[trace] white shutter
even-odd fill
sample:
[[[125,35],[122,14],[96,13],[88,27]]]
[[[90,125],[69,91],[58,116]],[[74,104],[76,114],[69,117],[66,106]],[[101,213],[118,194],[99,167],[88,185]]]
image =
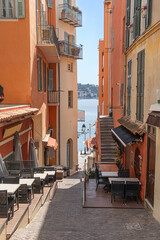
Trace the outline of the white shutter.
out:
[[[16,0],[16,14],[17,18],[25,18],[25,0]]]
[[[48,7],[51,8],[52,8],[52,0],[48,0]]]

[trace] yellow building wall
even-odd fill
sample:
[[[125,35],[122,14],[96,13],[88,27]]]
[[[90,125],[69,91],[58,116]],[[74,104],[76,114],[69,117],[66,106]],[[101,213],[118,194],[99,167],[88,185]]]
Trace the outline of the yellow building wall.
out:
[[[140,37],[139,41],[135,42],[132,47],[128,50],[127,55],[127,65],[129,60],[132,60],[132,68],[131,89],[131,118],[132,120],[136,120],[136,108],[137,86],[137,54],[144,49],[145,49],[145,66],[144,87],[144,120],[142,121],[146,122],[148,116],[149,110],[151,105],[156,103],[156,92],[157,88],[160,88],[160,83],[159,79],[160,73],[160,67],[159,69],[160,63],[160,23],[153,28],[149,32],[145,34]],[[128,70],[127,68],[126,79],[128,78]],[[127,85],[126,87],[126,92],[127,90]]]
[[[61,161],[60,163],[65,166],[67,166],[67,141],[72,138],[73,144],[73,161],[71,165],[73,171],[74,169],[75,171],[75,165],[78,164],[77,143],[77,88],[77,60],[74,59],[69,57],[65,57],[61,56],[60,61],[60,87],[61,91],[60,106],[60,151]],[[78,44],[76,38],[76,28],[67,23],[62,22],[64,21],[59,20],[59,10],[58,6],[59,4],[63,4],[63,0],[56,0],[56,8],[57,12],[56,17],[56,26],[59,30],[58,29],[59,40],[61,41],[65,40],[64,37],[64,33],[67,32],[67,33],[75,36],[75,41],[78,46]],[[68,91],[73,91],[73,108],[68,108]],[[68,67],[68,63],[72,63],[73,65],[73,72],[69,72],[67,68]],[[76,6],[76,1],[71,0],[71,4],[72,6]]]

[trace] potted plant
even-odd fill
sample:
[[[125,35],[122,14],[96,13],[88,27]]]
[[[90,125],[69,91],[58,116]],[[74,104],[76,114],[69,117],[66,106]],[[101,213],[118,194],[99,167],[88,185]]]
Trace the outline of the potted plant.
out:
[[[64,8],[61,13],[61,18],[65,18],[66,16],[66,10]]]
[[[141,9],[142,18],[146,18],[147,14],[147,6],[145,4]]]
[[[133,24],[129,24],[131,25],[128,25],[128,28],[132,34],[133,30]]]

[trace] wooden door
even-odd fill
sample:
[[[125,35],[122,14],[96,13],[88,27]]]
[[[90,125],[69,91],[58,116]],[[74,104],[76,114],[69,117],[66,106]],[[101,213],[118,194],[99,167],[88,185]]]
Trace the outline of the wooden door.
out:
[[[148,139],[148,151],[147,168],[147,180],[146,193],[146,197],[148,201],[149,201],[152,206],[154,206],[154,190],[155,174],[155,159],[156,147],[156,143],[153,139],[149,138]]]

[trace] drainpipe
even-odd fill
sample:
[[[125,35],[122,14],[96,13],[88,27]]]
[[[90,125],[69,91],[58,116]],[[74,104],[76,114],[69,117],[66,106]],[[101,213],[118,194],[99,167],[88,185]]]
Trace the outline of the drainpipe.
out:
[[[58,84],[59,98],[59,107],[58,116],[59,114],[58,119],[58,128],[59,142],[58,141],[59,147],[59,165],[61,165],[61,161],[60,157],[61,159],[60,146],[60,63],[58,63]]]
[[[108,59],[109,59],[108,62],[109,60],[108,65],[108,116],[109,114],[109,110],[111,105],[110,101],[111,95],[111,52],[110,54],[111,46],[111,15],[112,11],[110,9],[109,14],[109,44],[108,48],[109,46],[108,51],[109,54]]]
[[[126,69],[127,65],[126,67],[127,63],[127,60],[126,53],[125,51],[124,60],[124,104],[123,108],[124,106],[123,112],[123,116],[127,115],[126,114]]]

